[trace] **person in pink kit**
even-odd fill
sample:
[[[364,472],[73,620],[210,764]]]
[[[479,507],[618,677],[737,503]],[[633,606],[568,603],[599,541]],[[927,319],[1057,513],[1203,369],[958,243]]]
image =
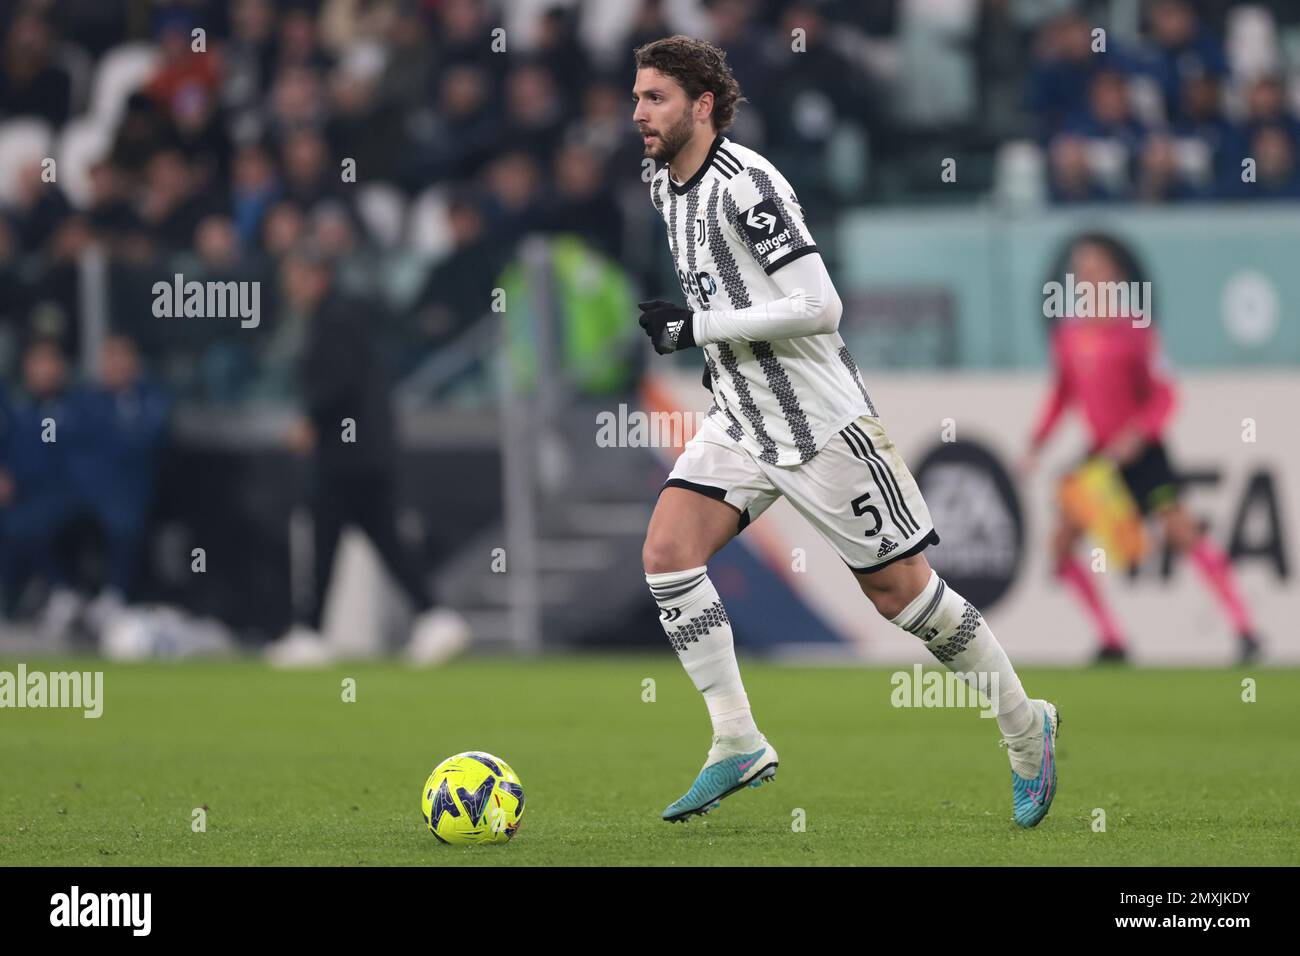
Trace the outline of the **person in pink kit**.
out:
[[[1178,553],[1189,557],[1230,620],[1238,639],[1239,659],[1252,660],[1260,650],[1249,612],[1240,595],[1230,562],[1222,548],[1209,538],[1179,501],[1179,480],[1168,459],[1162,435],[1175,407],[1175,393],[1166,373],[1157,332],[1146,316],[1112,313],[1108,295],[1096,295],[1095,317],[1058,319],[1053,329],[1051,344],[1055,381],[1021,467],[1026,475],[1036,467],[1038,454],[1064,413],[1073,406],[1082,413],[1091,437],[1089,456],[1100,455],[1112,459],[1143,517],[1155,517],[1169,545]],[[1100,634],[1099,661],[1124,661],[1128,655],[1124,636],[1092,574],[1073,553],[1084,530],[1061,509],[1051,542],[1056,574],[1081,601]],[[1141,272],[1129,250],[1108,236],[1092,234],[1073,240],[1064,258],[1065,272],[1073,275],[1076,290],[1091,282],[1096,290],[1106,283],[1136,281]]]

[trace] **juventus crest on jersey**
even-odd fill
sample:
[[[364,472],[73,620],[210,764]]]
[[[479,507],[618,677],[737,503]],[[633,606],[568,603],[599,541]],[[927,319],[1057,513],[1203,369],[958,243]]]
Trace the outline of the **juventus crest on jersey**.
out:
[[[677,273],[688,307],[694,311],[747,309],[786,296],[772,277],[783,266],[817,250],[796,197],[786,179],[758,153],[718,135],[699,171],[686,184],[673,181],[666,166],[651,181],[652,201],[664,220]],[[728,434],[762,462],[793,466],[810,460],[837,431],[862,414],[876,416],[853,359],[837,331],[832,333],[769,341],[726,341],[704,345],[707,378],[716,402],[709,414],[722,416]]]

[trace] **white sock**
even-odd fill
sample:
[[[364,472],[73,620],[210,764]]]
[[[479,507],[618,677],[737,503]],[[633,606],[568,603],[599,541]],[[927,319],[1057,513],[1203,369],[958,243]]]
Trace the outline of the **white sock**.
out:
[[[1005,652],[978,610],[950,587],[932,570],[926,587],[892,622],[921,638],[935,657],[952,671],[963,674],[968,685],[986,693],[992,688],[992,675],[996,675],[996,701],[990,701],[997,708],[997,722],[1004,737],[1018,737],[1035,729],[1035,710]]]
[[[660,609],[659,619],[685,670],[704,697],[715,733],[729,749],[744,750],[756,746],[759,738],[735,658],[732,629],[725,609],[707,574],[707,568],[703,566],[687,570],[646,575],[646,581]]]

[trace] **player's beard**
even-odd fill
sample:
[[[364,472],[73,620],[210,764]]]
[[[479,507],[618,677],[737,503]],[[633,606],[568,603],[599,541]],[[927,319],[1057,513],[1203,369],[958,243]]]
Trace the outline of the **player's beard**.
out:
[[[659,134],[660,146],[658,154],[650,157],[662,164],[669,164],[690,141],[693,134],[693,120],[689,110],[684,110],[680,120]]]

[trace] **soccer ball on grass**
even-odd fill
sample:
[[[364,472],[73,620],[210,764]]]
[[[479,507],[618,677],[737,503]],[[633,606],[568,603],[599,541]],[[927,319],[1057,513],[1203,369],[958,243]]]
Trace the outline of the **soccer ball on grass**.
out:
[[[437,765],[427,779],[422,792],[422,813],[431,833],[443,843],[458,845],[509,842],[519,827],[524,807],[524,792],[519,778],[505,761],[484,752],[466,752],[448,758]]]

